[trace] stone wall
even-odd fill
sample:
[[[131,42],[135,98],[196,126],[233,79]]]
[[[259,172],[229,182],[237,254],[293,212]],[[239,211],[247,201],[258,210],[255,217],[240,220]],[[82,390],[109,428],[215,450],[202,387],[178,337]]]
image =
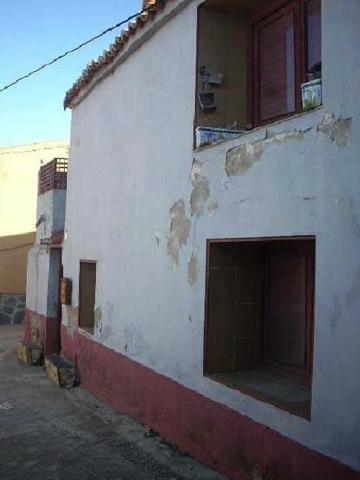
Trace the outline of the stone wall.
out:
[[[0,325],[18,324],[22,324],[24,319],[25,305],[25,295],[19,294],[0,294]]]

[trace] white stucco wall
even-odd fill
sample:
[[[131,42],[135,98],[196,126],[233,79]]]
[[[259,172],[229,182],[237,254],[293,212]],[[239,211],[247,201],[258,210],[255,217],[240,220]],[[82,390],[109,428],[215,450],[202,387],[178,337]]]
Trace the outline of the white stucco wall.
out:
[[[318,451],[329,455],[355,468],[360,468],[360,388],[357,371],[360,363],[360,321],[360,253],[359,240],[360,108],[357,101],[360,71],[360,3],[356,0],[323,0],[323,60],[324,108],[279,123],[271,128],[274,138],[265,140],[266,129],[259,129],[235,140],[194,153],[192,137],[195,90],[196,4],[195,0],[92,91],[73,112],[66,220],[66,239],[63,253],[64,275],[73,279],[73,306],[78,304],[79,259],[97,260],[96,308],[101,309],[101,319],[95,332],[95,339],[155,370]],[[292,235],[316,235],[316,275],[314,367],[311,422],[202,377],[205,277],[205,243],[207,238],[223,238]],[[226,171],[226,154],[230,148],[256,141],[262,142],[262,153],[242,175],[229,175]],[[168,251],[172,206],[183,206],[191,227],[186,245],[180,249],[178,266]],[[191,216],[191,195],[200,185],[192,167],[195,158],[197,173],[209,185],[210,195],[198,215]],[[195,284],[187,276],[192,254],[198,259],[198,278]],[[329,131],[321,127],[326,111],[334,115]]]
[[[30,250],[28,255],[27,268],[26,306],[26,308],[40,315],[52,317],[57,317],[58,313],[58,298],[61,260],[61,252],[60,248],[52,248],[36,244]]]
[[[66,189],[58,189],[45,192],[37,197],[37,212],[36,221],[42,220],[37,229],[36,240],[39,244],[41,239],[49,238],[52,234],[60,231],[64,229],[65,219],[66,193]]]
[[[50,255],[49,248],[35,244],[30,250],[28,255],[27,270],[26,304],[26,308],[41,315],[47,315],[48,293],[48,286],[50,259]]]
[[[66,189],[57,189],[45,192],[37,197],[37,206],[36,221],[41,220],[36,232],[36,243],[30,250],[28,257],[27,270],[26,307],[30,310],[39,314],[52,317],[58,316],[58,304],[59,272],[61,264],[61,251],[59,248],[41,244],[41,240],[51,239],[52,234],[64,230],[65,219]]]

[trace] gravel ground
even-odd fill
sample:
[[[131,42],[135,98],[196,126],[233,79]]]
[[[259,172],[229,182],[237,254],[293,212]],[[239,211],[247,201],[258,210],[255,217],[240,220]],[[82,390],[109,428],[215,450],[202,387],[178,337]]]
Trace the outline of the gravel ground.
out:
[[[153,432],[129,417],[119,414],[81,388],[66,391],[59,389],[49,381],[41,367],[22,366],[17,363],[15,351],[16,341],[22,336],[22,328],[14,326],[0,326],[0,480],[170,480],[224,480],[224,477],[199,464],[188,456],[183,455]]]

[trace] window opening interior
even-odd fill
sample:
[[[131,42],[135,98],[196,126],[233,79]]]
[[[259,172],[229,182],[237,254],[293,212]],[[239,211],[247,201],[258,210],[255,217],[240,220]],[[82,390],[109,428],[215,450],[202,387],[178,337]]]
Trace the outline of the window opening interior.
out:
[[[208,242],[208,261],[205,364],[205,374],[232,387],[241,389],[292,412],[306,417],[310,416],[312,358],[315,243],[313,238],[300,239],[265,239],[246,241]]]

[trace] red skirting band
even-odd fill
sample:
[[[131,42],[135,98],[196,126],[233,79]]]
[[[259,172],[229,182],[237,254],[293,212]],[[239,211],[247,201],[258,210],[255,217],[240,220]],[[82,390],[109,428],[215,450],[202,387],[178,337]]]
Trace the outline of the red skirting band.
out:
[[[360,474],[331,458],[311,450],[265,426],[214,401],[104,346],[77,332],[71,336],[66,327],[61,326],[61,353],[76,365],[79,373],[81,385],[122,413],[129,415],[150,426],[162,436],[182,450],[234,480],[251,480],[256,477],[265,480],[360,480]]]
[[[25,310],[24,325],[24,339],[35,343],[39,345],[43,348],[45,354],[49,354],[58,353],[60,349],[60,319],[39,314],[28,309]]]

